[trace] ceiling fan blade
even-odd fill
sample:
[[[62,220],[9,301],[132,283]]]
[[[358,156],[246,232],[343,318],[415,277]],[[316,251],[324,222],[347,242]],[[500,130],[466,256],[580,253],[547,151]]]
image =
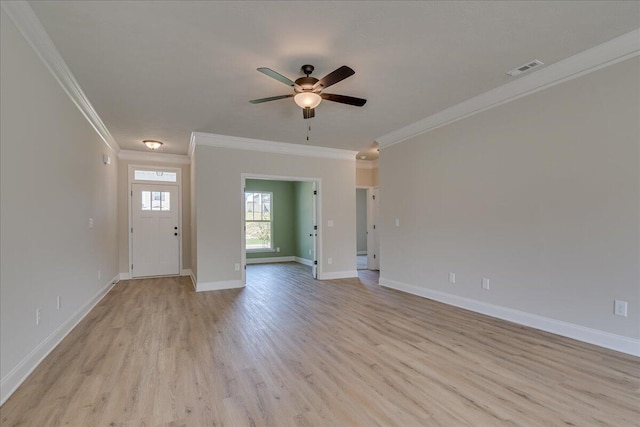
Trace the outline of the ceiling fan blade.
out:
[[[289,94],[287,95],[283,95],[270,97],[252,100],[248,101],[253,104],[257,104],[276,100],[293,97],[295,95],[293,94]]]
[[[351,75],[356,74],[354,70],[347,66],[344,65],[330,73],[314,84],[312,89],[315,90],[318,88],[326,88],[345,79]]]
[[[257,68],[257,71],[261,72],[289,86],[294,87],[296,86],[294,81],[293,81],[286,77],[268,68],[262,67],[261,68]]]
[[[365,99],[342,95],[322,93],[319,95],[324,99],[340,103],[347,104],[360,107],[364,105],[368,101]]]
[[[309,119],[315,117],[315,109],[308,108],[304,108],[303,111],[303,118],[305,119]]]

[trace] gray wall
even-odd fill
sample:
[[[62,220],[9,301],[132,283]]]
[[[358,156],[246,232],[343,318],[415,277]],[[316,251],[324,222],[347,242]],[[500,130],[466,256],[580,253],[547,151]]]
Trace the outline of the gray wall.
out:
[[[380,161],[381,207],[381,279],[437,291],[636,339],[640,337],[639,217],[640,193],[639,78],[640,60],[636,57],[462,120],[382,150]],[[613,316],[613,299],[628,300],[628,317]],[[481,277],[491,279],[491,290],[481,290]],[[457,273],[457,284],[448,284],[448,272]],[[399,218],[401,227],[394,227],[394,218]]]
[[[346,160],[306,157],[231,149],[197,145],[195,149],[195,188],[197,224],[196,246],[197,283],[242,282],[241,272],[234,270],[234,265],[242,260],[240,211],[242,207],[241,179],[243,173],[251,175],[273,175],[302,178],[321,178],[321,210],[323,222],[320,226],[322,235],[321,249],[323,258],[318,260],[323,272],[338,275],[356,273],[355,200],[355,160]],[[327,220],[333,220],[335,227],[327,227]],[[328,264],[328,258],[332,258],[333,264]]]
[[[118,274],[117,215],[117,176],[118,160],[103,142],[2,10],[1,14],[0,109],[0,227],[1,240],[0,261],[0,357],[3,400],[12,389],[74,324],[78,314],[88,309]],[[40,326],[35,325],[35,308],[41,308]],[[111,165],[103,165],[102,154],[111,156]],[[89,229],[89,217],[94,219],[94,227]],[[57,309],[57,296],[61,297],[61,309]]]

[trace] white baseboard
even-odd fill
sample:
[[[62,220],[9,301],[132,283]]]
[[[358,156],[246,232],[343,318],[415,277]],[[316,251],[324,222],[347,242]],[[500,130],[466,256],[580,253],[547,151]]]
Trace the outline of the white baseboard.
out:
[[[241,280],[228,280],[226,281],[204,282],[196,282],[196,291],[199,292],[220,290],[240,288],[245,287]]]
[[[368,252],[366,251],[357,251],[357,255],[367,255]]]
[[[346,271],[328,272],[324,272],[318,275],[318,280],[330,280],[347,278],[351,278],[358,277],[357,269],[350,271]]]
[[[294,261],[301,264],[309,266],[313,266],[313,262],[314,261],[299,257],[294,257]]]
[[[545,317],[513,309],[495,305],[418,286],[408,284],[380,277],[379,281],[380,285],[437,301],[493,317],[531,327],[537,329],[599,346],[624,353],[640,357],[640,340],[622,336],[603,331]]]
[[[254,264],[275,263],[280,262],[294,262],[296,257],[292,256],[283,256],[281,257],[277,257],[255,258],[246,258],[246,263],[247,265]]]
[[[183,276],[191,276],[192,274],[191,269],[182,269],[180,275]]]
[[[119,275],[116,275],[107,285],[97,292],[97,294],[81,307],[37,346],[15,367],[0,381],[0,406],[4,403],[43,360],[50,353],[101,300],[119,280]]]
[[[130,280],[131,278],[131,276],[129,272],[122,272],[120,273],[119,274],[119,280]]]

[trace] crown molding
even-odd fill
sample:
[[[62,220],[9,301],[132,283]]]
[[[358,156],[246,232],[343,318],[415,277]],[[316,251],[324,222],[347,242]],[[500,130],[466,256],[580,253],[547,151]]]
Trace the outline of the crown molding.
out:
[[[187,154],[189,158],[193,158],[193,157],[195,150],[195,132],[192,132],[190,138],[190,140]]]
[[[10,18],[24,37],[70,98],[109,148],[116,153],[120,152],[120,147],[98,115],[76,80],[49,36],[27,1],[1,1],[0,5]]]
[[[598,70],[636,56],[640,54],[640,28],[558,62],[541,68],[532,73],[441,111],[424,119],[389,133],[376,139],[382,149],[407,140],[416,136],[515,100],[553,86]]]
[[[378,168],[378,160],[364,160],[356,159],[356,168],[359,169],[374,169]]]
[[[295,144],[263,140],[238,137],[223,135],[198,132],[193,132],[191,137],[190,152],[194,151],[196,145],[252,151],[292,155],[321,158],[339,159],[355,161],[358,152],[354,151],[324,147]]]
[[[132,161],[140,161],[158,163],[168,164],[189,165],[191,162],[190,158],[186,155],[172,154],[158,152],[126,150],[120,150],[117,157],[121,160]]]

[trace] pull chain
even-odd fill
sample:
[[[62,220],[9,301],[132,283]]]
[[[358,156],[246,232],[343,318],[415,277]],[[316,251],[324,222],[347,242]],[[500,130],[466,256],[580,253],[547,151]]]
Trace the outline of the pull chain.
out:
[[[307,135],[306,140],[309,141],[309,134],[311,130],[311,127],[309,122],[307,130]]]

